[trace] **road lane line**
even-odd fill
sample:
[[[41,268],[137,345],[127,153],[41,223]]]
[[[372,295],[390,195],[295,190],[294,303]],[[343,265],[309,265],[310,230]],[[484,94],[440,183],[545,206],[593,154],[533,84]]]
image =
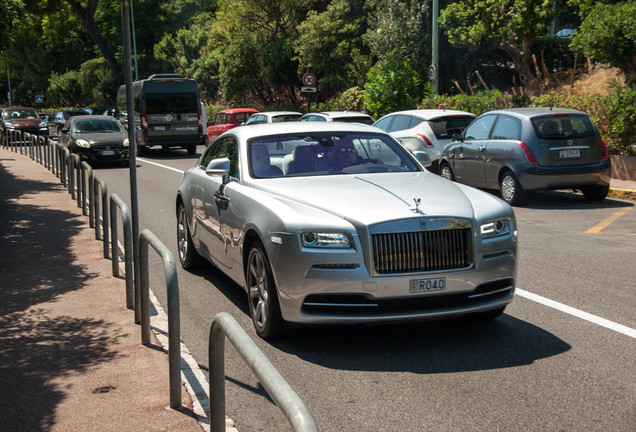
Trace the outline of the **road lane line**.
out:
[[[168,166],[154,162],[144,159],[136,158],[136,160],[163,168],[183,174],[184,172],[185,171],[181,170]]]
[[[580,310],[521,289],[517,288],[515,291],[517,295],[539,303],[574,316],[598,325],[626,335],[636,339],[636,330]]]
[[[587,230],[585,233],[593,233],[595,234],[601,232],[605,228],[626,214],[634,208],[626,208],[626,209],[618,211],[593,227]]]

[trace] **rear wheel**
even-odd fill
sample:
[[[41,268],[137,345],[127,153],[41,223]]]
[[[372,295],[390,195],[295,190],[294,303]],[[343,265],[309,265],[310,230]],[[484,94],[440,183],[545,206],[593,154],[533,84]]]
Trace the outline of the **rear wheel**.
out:
[[[177,235],[179,259],[181,264],[184,269],[188,270],[196,268],[201,262],[201,258],[194,246],[189,230],[187,219],[187,215],[183,203],[181,203],[178,208]]]
[[[278,300],[277,291],[270,265],[262,245],[259,241],[252,245],[248,256],[245,276],[248,293],[248,297],[250,313],[256,332],[261,338],[272,338],[281,335],[286,328],[286,324],[282,317]]]
[[[146,147],[141,145],[137,145],[136,147],[137,155],[142,156],[146,153]]]
[[[608,195],[609,191],[609,185],[601,186],[600,184],[596,186],[591,186],[582,188],[582,192],[586,200],[593,201],[601,201]]]
[[[522,203],[525,199],[526,193],[514,174],[510,171],[506,171],[501,178],[500,183],[500,190],[501,198],[505,201],[511,205],[517,205]]]
[[[455,181],[455,178],[451,168],[449,164],[447,163],[442,163],[440,170],[440,176],[448,180]]]
[[[192,143],[187,145],[187,152],[189,155],[193,155],[196,153],[197,145],[196,143]]]

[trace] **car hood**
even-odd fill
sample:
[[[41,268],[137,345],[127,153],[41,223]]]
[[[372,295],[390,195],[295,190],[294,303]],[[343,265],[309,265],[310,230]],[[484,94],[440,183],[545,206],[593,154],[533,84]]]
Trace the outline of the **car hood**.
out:
[[[25,127],[38,127],[43,121],[39,119],[13,119],[9,120],[5,120],[5,123],[12,124],[16,127],[18,128]]]
[[[123,132],[104,132],[100,133],[91,133],[73,134],[73,139],[77,140],[82,139],[87,141],[92,144],[107,143],[112,143],[116,142],[121,143],[126,137],[127,139],[127,134]]]
[[[252,186],[270,193],[274,196],[304,204],[350,221],[366,225],[384,221],[408,218],[416,216],[451,216],[472,219],[475,215],[472,200],[467,195],[462,186],[432,174],[423,172],[411,172],[409,173],[365,174],[271,179],[254,181]],[[414,201],[419,199],[419,205]]]

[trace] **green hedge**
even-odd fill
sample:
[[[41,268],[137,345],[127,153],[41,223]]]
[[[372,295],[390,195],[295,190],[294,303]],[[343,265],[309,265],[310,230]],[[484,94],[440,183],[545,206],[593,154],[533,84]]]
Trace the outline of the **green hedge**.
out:
[[[538,97],[516,96],[494,90],[480,91],[473,95],[439,96],[428,98],[422,101],[421,108],[437,108],[441,106],[448,109],[454,109],[466,111],[479,115],[489,110],[518,107],[559,107],[575,109],[586,112],[592,117],[602,136],[606,141],[609,151],[614,154],[621,154],[636,155],[636,91],[629,87],[612,83],[613,92],[607,96],[596,95],[585,97],[565,97],[546,94]]]

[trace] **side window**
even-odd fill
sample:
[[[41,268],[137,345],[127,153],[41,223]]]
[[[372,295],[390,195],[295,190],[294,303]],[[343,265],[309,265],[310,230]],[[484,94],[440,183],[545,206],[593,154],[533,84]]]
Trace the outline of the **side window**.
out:
[[[395,116],[390,116],[379,120],[376,124],[375,122],[374,126],[386,132],[388,131],[392,121],[393,121],[394,117]]]
[[[521,135],[521,124],[520,120],[509,116],[501,115],[495,125],[492,136],[493,140],[494,139],[519,140]]]
[[[493,124],[497,116],[495,115],[485,115],[477,120],[468,127],[465,131],[464,139],[473,140],[488,139]]]
[[[410,116],[402,115],[397,115],[392,125],[391,126],[391,132],[402,131],[400,130],[408,129],[410,126],[411,122],[411,118]]]
[[[238,176],[238,145],[237,140],[232,134],[216,140],[208,147],[201,160],[201,168],[204,170],[211,161],[215,159],[226,158],[230,159],[230,176],[237,178]]]

